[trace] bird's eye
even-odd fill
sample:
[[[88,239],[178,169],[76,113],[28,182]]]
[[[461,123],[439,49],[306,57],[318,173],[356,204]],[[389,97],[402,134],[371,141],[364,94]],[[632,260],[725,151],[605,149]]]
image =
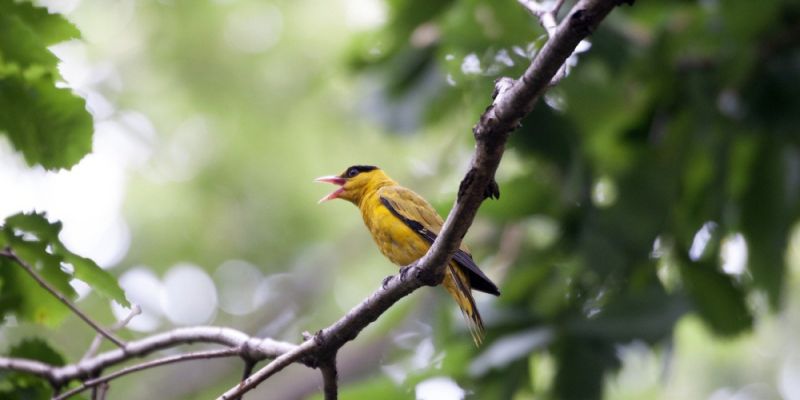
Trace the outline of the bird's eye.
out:
[[[350,178],[354,177],[359,174],[359,172],[356,168],[352,168],[347,171],[347,177]]]

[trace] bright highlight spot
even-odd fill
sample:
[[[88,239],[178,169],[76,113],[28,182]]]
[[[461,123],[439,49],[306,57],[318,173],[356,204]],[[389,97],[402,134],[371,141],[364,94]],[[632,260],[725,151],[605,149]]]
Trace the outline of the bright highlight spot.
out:
[[[461,66],[461,71],[466,75],[474,75],[481,74],[482,72],[480,60],[475,53],[471,53],[464,57]]]
[[[611,178],[604,176],[597,180],[592,189],[592,200],[595,205],[600,208],[604,208],[612,206],[616,202],[618,194],[617,188],[615,183]]]
[[[779,372],[778,387],[780,393],[785,400],[800,400],[800,353],[797,351],[793,351],[786,358]]]
[[[547,329],[535,328],[515,334],[506,336],[496,341],[487,349],[476,358],[473,361],[469,366],[468,371],[471,376],[481,376],[485,374],[493,368],[503,367],[513,361],[526,356],[535,349],[545,346],[551,342],[553,338],[553,334],[551,330]]]
[[[465,392],[455,381],[450,378],[444,377],[433,377],[419,383],[415,389],[415,398],[418,400],[460,400],[465,398]]]
[[[166,274],[160,297],[161,305],[165,315],[175,324],[184,325],[193,325],[206,323],[213,319],[217,305],[217,295],[215,285],[207,273],[195,265],[183,263],[172,267]]]
[[[387,8],[385,2],[378,0],[347,0],[345,3],[345,21],[348,27],[355,30],[367,30],[377,28],[381,26],[386,22],[387,14]]]
[[[692,261],[698,261],[703,255],[709,242],[711,239],[718,225],[713,220],[705,223],[699,231],[695,235],[689,251],[689,256]]]
[[[135,267],[123,273],[118,282],[125,292],[130,302],[138,305],[142,308],[142,313],[132,319],[125,327],[135,331],[146,332],[150,332],[158,328],[161,323],[162,314],[160,305],[156,294],[162,291],[162,285],[160,280],[148,267]],[[122,320],[128,316],[131,310],[123,307],[112,301],[112,311],[117,320]]]
[[[748,258],[748,252],[746,240],[743,235],[738,232],[723,239],[720,254],[722,262],[722,269],[725,273],[733,275],[740,275],[745,271]]]
[[[219,287],[219,301],[221,309],[230,314],[237,315],[244,315],[254,311],[257,306],[256,294],[263,278],[261,271],[251,264],[240,260],[230,260],[225,262],[218,268],[214,274],[214,279],[217,283]]]

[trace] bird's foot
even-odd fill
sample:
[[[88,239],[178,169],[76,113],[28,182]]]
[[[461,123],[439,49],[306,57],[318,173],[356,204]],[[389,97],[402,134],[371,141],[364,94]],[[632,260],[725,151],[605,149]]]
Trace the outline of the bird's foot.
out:
[[[399,272],[399,276],[401,281],[405,281],[412,267],[412,265],[408,265],[410,266],[405,266],[400,268]],[[394,278],[394,275],[390,275],[383,279],[382,284],[382,288],[385,290],[392,278]]]

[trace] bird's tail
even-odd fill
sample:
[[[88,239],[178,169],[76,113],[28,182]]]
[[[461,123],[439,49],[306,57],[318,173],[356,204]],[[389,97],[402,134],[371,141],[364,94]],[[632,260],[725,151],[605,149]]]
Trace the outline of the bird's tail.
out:
[[[459,306],[465,318],[474,342],[478,347],[481,344],[485,333],[482,320],[471,293],[468,277],[457,265],[449,264],[443,282],[443,286],[454,299]]]

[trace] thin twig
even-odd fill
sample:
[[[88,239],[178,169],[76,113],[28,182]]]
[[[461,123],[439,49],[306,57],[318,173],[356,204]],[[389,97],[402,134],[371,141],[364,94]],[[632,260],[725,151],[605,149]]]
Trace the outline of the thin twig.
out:
[[[239,354],[239,350],[234,348],[220,349],[175,355],[162,358],[127,367],[107,375],[88,380],[79,386],[63,393],[52,400],[63,400],[68,398],[85,390],[110,381],[119,377],[135,372],[168,364],[185,361],[201,359],[208,359],[235,356]]]
[[[249,377],[243,380],[236,386],[232,388],[220,396],[217,400],[228,400],[237,398],[277,372],[303,357],[307,351],[316,347],[316,340],[313,338],[304,342],[292,350],[281,355]]]
[[[552,39],[556,32],[558,26],[557,15],[565,0],[557,0],[553,7],[549,8],[537,0],[517,0],[521,5],[539,20],[540,24],[545,30],[549,39]],[[563,79],[567,74],[568,65],[564,61],[550,82],[550,86],[555,85]]]
[[[256,363],[254,360],[245,357],[244,362],[244,366],[241,381],[243,381],[247,379],[252,373],[254,367]],[[232,400],[240,400],[244,398],[244,394],[240,395]]]
[[[109,385],[107,382],[103,382],[96,386],[94,389],[96,389],[97,395],[97,400],[105,400],[106,398],[107,393],[109,389]]]
[[[338,400],[338,373],[336,363],[336,357],[334,356],[319,365],[323,380],[323,391],[325,400]]]
[[[119,330],[126,326],[135,316],[139,315],[142,311],[141,307],[137,304],[133,304],[133,307],[128,315],[123,319],[119,321],[113,326],[110,328],[110,332],[114,332]],[[101,345],[103,336],[98,333],[95,336],[87,351],[81,359],[81,360],[85,360],[92,357],[97,351]]]
[[[556,0],[556,2],[552,9],[551,8],[551,13],[555,16],[557,16],[560,9],[563,5],[565,1],[566,0]]]
[[[0,255],[15,261],[19,265],[43,288],[49,292],[95,330],[98,333],[102,335],[119,347],[125,349],[125,342],[118,338],[95,322],[55,288],[47,282],[37,273],[33,267],[19,257],[10,247],[6,247],[3,251],[0,251]]]

